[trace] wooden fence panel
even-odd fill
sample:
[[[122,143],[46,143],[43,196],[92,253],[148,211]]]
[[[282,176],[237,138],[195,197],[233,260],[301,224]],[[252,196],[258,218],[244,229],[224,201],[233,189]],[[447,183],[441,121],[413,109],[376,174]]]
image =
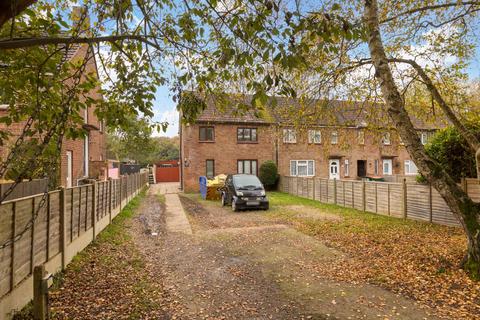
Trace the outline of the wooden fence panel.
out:
[[[53,257],[61,251],[60,224],[60,191],[54,191],[49,193],[49,218],[48,241],[48,254],[49,258]]]
[[[38,211],[38,215],[34,223],[35,223],[33,230],[33,238],[32,242],[33,246],[33,266],[39,265],[43,263],[48,260],[47,254],[48,234],[48,221],[49,217],[48,212],[48,205],[39,206],[42,199],[43,195],[33,198],[34,208],[35,211]],[[48,196],[46,195],[44,200],[48,201]]]
[[[365,185],[365,199],[366,203],[365,210],[371,212],[376,213],[377,211],[376,190],[376,183],[374,182],[366,182]]]
[[[10,245],[0,250],[0,297],[4,295],[10,291],[11,282],[11,266],[12,246]],[[8,203],[0,206],[0,218],[2,223],[0,223],[0,243],[4,243],[13,237],[12,230],[13,221],[14,203]]]
[[[65,221],[66,237],[66,242],[69,243],[71,242],[72,234],[72,223],[73,225],[72,218],[72,193],[73,189],[65,189],[65,205],[66,217]]]
[[[472,199],[472,200],[476,202],[480,202],[480,181],[477,179],[466,179],[467,192]]]
[[[310,199],[314,199],[314,178],[308,178],[308,198]]]
[[[392,183],[390,184],[389,184],[390,206],[390,215],[395,217],[402,218],[403,218],[403,212],[402,208],[403,204],[403,197],[402,184],[396,183]]]
[[[434,188],[432,191],[432,201],[433,213],[432,220],[434,223],[446,225],[451,226],[458,226],[460,225],[457,219],[453,215],[444,200]]]
[[[335,182],[334,180],[326,179],[327,191],[327,202],[330,203],[335,203]]]
[[[354,202],[354,185],[353,181],[343,181],[344,195],[344,206],[346,207],[353,208]]]
[[[407,217],[411,219],[426,221],[430,221],[430,188],[428,185],[412,184],[406,184],[407,188]]]
[[[0,205],[0,245],[7,243],[4,247],[0,247],[0,300],[8,294],[18,294],[15,287],[22,281],[29,278],[32,274],[34,266],[50,261],[65,249],[68,253],[70,243],[85,232],[91,232],[93,225],[92,216],[94,193],[93,195],[94,185],[86,185],[67,189],[63,192],[65,197],[65,222],[61,216],[63,214],[60,196],[62,192],[58,190],[49,192],[46,197],[46,201],[40,209],[39,206],[42,202],[43,194],[7,201]],[[120,199],[130,199],[147,181],[146,175],[131,175],[117,180],[97,183],[99,192],[95,195],[99,201],[102,217],[108,215],[116,202],[120,207]],[[6,242],[21,233],[23,235],[11,245]],[[62,245],[62,231],[65,227],[66,238],[65,246]],[[10,310],[0,310],[0,318]],[[63,220],[66,226],[60,226]],[[38,211],[36,218],[32,220],[35,216]]]
[[[341,181],[335,181],[336,191],[336,203],[341,206],[344,206],[344,183]]]
[[[14,275],[13,284],[14,286],[30,274],[31,268],[31,232],[26,231],[20,239],[15,242],[14,246],[13,277]],[[30,221],[32,220],[32,198],[22,199],[23,200],[16,201],[15,228],[15,234],[19,234],[24,231]]]
[[[356,182],[357,181],[353,182],[353,188],[354,198],[353,200],[354,204],[354,208],[359,210],[363,210],[364,206],[363,191],[363,182],[360,181]]]
[[[376,187],[376,193],[377,213],[385,215],[389,215],[389,204],[390,206],[389,197],[389,184],[387,183],[375,183]]]

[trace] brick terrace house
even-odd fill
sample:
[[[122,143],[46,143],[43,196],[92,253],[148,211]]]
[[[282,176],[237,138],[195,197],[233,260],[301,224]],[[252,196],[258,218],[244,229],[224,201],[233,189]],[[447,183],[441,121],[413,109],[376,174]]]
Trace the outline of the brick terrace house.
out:
[[[181,187],[186,191],[198,191],[198,177],[203,176],[211,177],[223,173],[247,173],[258,174],[258,168],[264,161],[271,160],[277,164],[281,176],[297,176],[318,177],[334,179],[360,179],[367,176],[382,178],[388,181],[394,181],[401,177],[414,177],[417,173],[417,169],[394,130],[383,128],[373,130],[367,128],[368,113],[362,110],[359,105],[340,101],[327,102],[333,112],[327,113],[334,119],[323,117],[299,116],[305,112],[294,99],[277,98],[277,107],[268,109],[260,117],[249,111],[237,114],[233,102],[231,106],[217,106],[213,99],[208,99],[206,108],[193,124],[181,124],[180,131]],[[414,118],[414,123],[424,144],[434,131],[442,125],[431,125]],[[324,101],[321,107],[325,108]]]
[[[106,158],[105,134],[102,122],[98,120],[94,112],[94,106],[83,111],[84,126],[88,131],[87,137],[83,139],[70,140],[66,139],[63,141],[61,153],[60,185],[68,187],[77,185],[79,180],[87,177],[92,178],[98,178],[105,177],[104,171],[106,168],[105,162]],[[90,57],[83,74],[95,74],[98,78],[98,71],[93,51],[89,45],[71,45],[68,51],[66,51],[64,59],[70,60],[79,57],[85,57],[88,52]],[[14,123],[7,127],[0,128],[0,129],[9,131],[12,135],[12,140],[16,139],[22,131],[25,124],[23,121],[19,123]],[[95,99],[101,98],[99,88],[90,91],[91,97]],[[0,117],[8,113],[8,105],[0,105]],[[9,151],[7,147],[0,148],[0,154],[2,158],[5,158]]]

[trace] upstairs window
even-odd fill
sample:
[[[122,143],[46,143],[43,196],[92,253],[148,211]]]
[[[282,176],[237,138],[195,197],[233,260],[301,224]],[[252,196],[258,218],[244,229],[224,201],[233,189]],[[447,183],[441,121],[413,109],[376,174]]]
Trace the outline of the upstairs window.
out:
[[[420,133],[420,136],[421,142],[424,146],[425,145],[429,142],[430,136],[429,132],[426,132],[424,131]]]
[[[313,144],[320,144],[321,142],[321,131],[319,130],[308,130],[308,143]]]
[[[365,143],[365,132],[363,130],[359,130],[361,131],[358,131],[357,136],[357,141],[359,145],[364,145]]]
[[[385,132],[382,139],[382,143],[385,145],[390,145],[391,143],[390,133],[389,132]]]
[[[237,141],[240,142],[257,142],[257,128],[237,128]]]
[[[337,131],[333,131],[331,134],[331,144],[334,145],[338,144],[338,133]]]
[[[283,129],[283,142],[286,143],[296,143],[296,133],[294,129]]]
[[[199,141],[204,142],[214,141],[214,127],[211,127],[203,126],[199,128]]]

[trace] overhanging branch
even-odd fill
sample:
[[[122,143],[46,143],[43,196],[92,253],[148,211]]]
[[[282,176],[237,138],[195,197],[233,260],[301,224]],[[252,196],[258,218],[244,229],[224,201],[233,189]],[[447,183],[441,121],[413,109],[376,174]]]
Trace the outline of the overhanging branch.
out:
[[[159,50],[163,50],[157,44],[149,40],[147,37],[138,35],[110,35],[112,36],[90,37],[49,37],[27,38],[17,38],[4,40],[0,40],[0,49],[4,50],[11,49],[16,49],[36,46],[54,44],[89,44],[105,42],[113,42],[125,40],[130,40],[139,41],[149,45]]]

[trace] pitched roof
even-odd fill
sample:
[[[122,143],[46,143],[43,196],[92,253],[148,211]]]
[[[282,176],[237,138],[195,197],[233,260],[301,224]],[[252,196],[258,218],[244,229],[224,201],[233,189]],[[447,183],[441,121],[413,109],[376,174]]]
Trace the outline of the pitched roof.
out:
[[[337,100],[299,99],[280,97],[271,97],[265,106],[258,108],[251,107],[252,95],[230,94],[224,94],[220,96],[209,96],[205,99],[206,108],[197,118],[197,122],[226,123],[260,123],[264,124],[273,123],[288,125],[293,125],[344,126],[364,127],[368,125],[372,125],[381,127],[392,126],[383,104],[365,103],[361,102]],[[436,129],[445,127],[445,123],[438,117],[429,121],[410,115],[412,122],[417,129]]]

